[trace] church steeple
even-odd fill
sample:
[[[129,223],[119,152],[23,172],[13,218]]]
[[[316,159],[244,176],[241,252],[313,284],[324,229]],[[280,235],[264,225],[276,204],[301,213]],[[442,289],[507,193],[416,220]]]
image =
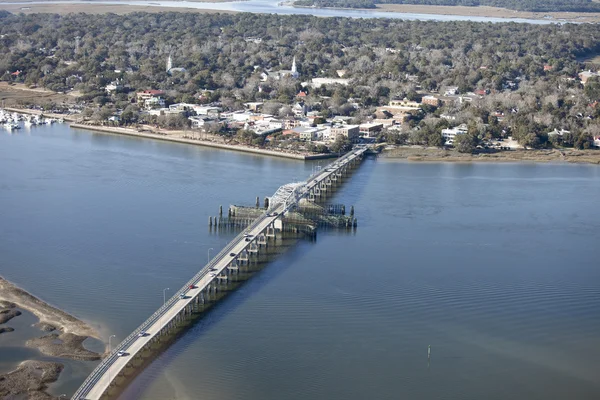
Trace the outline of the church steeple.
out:
[[[292,77],[297,78],[299,75],[297,70],[296,59],[294,55],[293,60],[293,61],[291,69]]]
[[[172,58],[170,53],[169,55],[166,66],[166,72],[169,72],[172,68]]]

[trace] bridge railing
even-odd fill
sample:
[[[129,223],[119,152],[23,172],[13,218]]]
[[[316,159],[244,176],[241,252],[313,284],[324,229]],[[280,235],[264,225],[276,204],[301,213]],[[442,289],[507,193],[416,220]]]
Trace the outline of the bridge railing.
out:
[[[189,290],[189,286],[200,280],[216,265],[224,258],[228,256],[231,250],[243,237],[245,232],[243,231],[232,240],[204,267],[179,290],[162,306],[128,336],[104,359],[100,363],[85,380],[73,396],[73,399],[81,400],[106,372],[112,363],[118,359],[117,352],[124,351],[131,345],[141,332],[145,331],[151,326],[160,318],[176,303],[180,300],[179,296]],[[256,219],[246,230],[253,230],[266,218],[263,216]]]

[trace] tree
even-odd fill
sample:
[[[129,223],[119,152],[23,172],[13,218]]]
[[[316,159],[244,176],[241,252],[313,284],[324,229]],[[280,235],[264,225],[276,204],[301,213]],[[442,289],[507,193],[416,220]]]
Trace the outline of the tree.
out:
[[[459,152],[464,153],[472,153],[476,148],[478,140],[474,135],[467,133],[463,134],[459,134],[455,136],[454,141],[454,146]]]
[[[350,151],[352,148],[352,144],[348,137],[342,135],[338,135],[336,139],[332,145],[330,147],[331,151],[335,153],[344,153]]]

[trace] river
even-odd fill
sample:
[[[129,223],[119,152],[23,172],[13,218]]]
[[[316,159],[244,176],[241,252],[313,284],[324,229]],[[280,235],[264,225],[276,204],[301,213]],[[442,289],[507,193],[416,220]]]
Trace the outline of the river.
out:
[[[291,15],[309,15],[321,17],[377,18],[386,18],[428,21],[461,21],[484,22],[509,22],[539,24],[551,24],[565,22],[560,20],[548,19],[505,18],[478,16],[470,16],[420,13],[385,12],[381,11],[323,8],[312,8],[294,7],[279,0],[256,0],[215,2],[175,1],[164,0],[150,1],[128,0],[107,1],[103,0],[80,0],[56,1],[45,1],[9,2],[2,3],[8,5],[23,5],[23,7],[30,7],[37,4],[82,4],[125,5],[151,7],[164,7],[188,9],[190,8],[223,11],[231,11],[270,14]]]
[[[359,224],[356,234],[321,231],[316,242],[301,242],[222,302],[147,368],[122,395],[121,399],[389,399],[408,398],[431,399],[598,399],[600,395],[600,272],[596,250],[600,237],[600,215],[596,210],[600,192],[600,167],[585,165],[407,163],[371,158],[366,160],[334,199],[355,206]],[[97,326],[106,338],[113,333],[119,341],[163,303],[163,288],[177,289],[205,263],[210,247],[214,256],[232,236],[211,234],[206,220],[223,204],[253,204],[256,196],[272,195],[279,185],[307,177],[317,164],[71,129],[59,124],[11,134],[0,132],[0,274],[45,300]],[[58,383],[50,387],[53,394],[72,393],[95,363],[70,362]],[[42,357],[15,344],[16,332],[0,335],[1,372],[17,362],[18,356]],[[427,346],[432,345],[431,361],[427,361]]]

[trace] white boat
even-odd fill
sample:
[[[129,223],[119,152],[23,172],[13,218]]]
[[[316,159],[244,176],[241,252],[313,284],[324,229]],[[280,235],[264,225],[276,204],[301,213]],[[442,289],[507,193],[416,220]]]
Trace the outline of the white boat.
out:
[[[18,129],[20,129],[20,126],[16,123],[12,122],[8,122],[3,125],[6,129],[10,131]]]

